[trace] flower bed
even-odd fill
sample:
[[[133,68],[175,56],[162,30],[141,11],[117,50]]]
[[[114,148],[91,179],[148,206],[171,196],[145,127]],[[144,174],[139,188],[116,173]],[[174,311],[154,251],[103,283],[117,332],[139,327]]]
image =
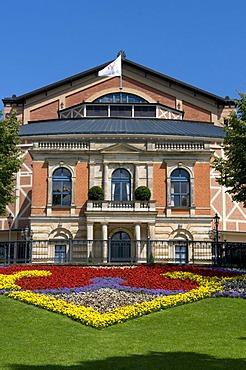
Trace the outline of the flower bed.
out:
[[[51,311],[66,315],[84,324],[97,328],[101,328],[164,309],[208,297],[225,294],[229,286],[231,290],[240,285],[239,295],[243,296],[245,292],[245,275],[232,271],[226,271],[207,268],[198,268],[190,266],[160,266],[113,267],[97,267],[49,266],[11,266],[0,270],[0,292],[4,293],[9,297],[47,309]]]

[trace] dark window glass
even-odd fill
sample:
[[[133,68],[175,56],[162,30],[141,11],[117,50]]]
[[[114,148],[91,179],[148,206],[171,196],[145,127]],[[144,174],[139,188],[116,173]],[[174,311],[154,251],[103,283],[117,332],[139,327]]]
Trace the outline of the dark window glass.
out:
[[[66,262],[66,246],[64,245],[56,245],[55,248],[55,255],[54,262],[57,263],[62,263]]]
[[[113,117],[131,117],[132,115],[132,107],[130,106],[111,106],[110,109],[110,116]]]
[[[113,94],[108,94],[101,97],[100,97],[93,102],[96,103],[138,103],[146,103],[148,102],[144,99],[138,96],[133,94],[123,93],[111,93]]]
[[[71,175],[70,171],[65,168],[61,167],[54,171],[52,178],[52,204],[58,206],[70,206],[71,204]]]
[[[108,107],[106,106],[97,106],[89,105],[91,106],[86,106],[86,116],[100,116],[107,117],[108,115]]]
[[[187,263],[188,261],[188,249],[186,245],[176,245],[175,248],[175,263]]]
[[[112,175],[112,182],[111,186],[112,190],[111,195],[111,199],[117,201],[129,201],[130,199],[130,190],[131,180],[129,172],[126,170],[121,168],[116,170],[115,170]]]
[[[134,117],[156,117],[156,107],[154,106],[135,106],[134,109]]]
[[[190,179],[189,175],[187,171],[182,169],[177,169],[172,172],[171,177],[171,206],[178,207],[189,207],[190,205]]]

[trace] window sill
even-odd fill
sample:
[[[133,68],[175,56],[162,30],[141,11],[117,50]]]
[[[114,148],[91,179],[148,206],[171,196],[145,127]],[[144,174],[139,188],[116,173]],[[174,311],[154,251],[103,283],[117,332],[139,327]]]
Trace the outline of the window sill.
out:
[[[53,208],[58,209],[70,209],[71,207],[72,206],[58,205],[51,205],[52,210]]]

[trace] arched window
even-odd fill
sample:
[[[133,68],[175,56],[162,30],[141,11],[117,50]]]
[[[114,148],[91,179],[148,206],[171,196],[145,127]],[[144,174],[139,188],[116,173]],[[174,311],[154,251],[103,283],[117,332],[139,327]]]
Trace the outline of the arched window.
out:
[[[146,103],[148,102],[144,99],[136,95],[127,93],[112,93],[100,97],[95,100],[94,99],[94,103]]]
[[[53,172],[52,181],[52,204],[55,206],[70,206],[71,204],[71,174],[69,170],[65,168],[61,167],[60,167]]]
[[[187,171],[183,169],[175,169],[171,174],[171,206],[178,207],[189,207],[190,205],[190,177]]]
[[[129,201],[130,199],[130,191],[131,179],[130,175],[128,171],[122,168],[115,170],[112,175],[111,199],[116,201]]]

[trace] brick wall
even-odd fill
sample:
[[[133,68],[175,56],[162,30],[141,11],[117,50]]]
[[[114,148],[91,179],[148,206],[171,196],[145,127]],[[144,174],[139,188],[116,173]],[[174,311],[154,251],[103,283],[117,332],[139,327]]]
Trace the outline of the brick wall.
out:
[[[110,89],[114,89],[115,92],[119,91],[119,78],[115,77],[108,80],[104,82],[98,83],[97,85],[76,93],[68,95],[65,100],[65,107],[67,108],[79,104],[84,101],[90,101],[92,96],[96,95],[100,96],[108,93],[107,90]],[[175,104],[176,100],[175,97],[163,93],[157,90],[138,82],[132,80],[127,78],[123,79],[123,92],[129,90],[135,90],[135,95],[141,95],[141,92],[146,97],[146,101],[148,97],[152,98],[155,102],[159,101],[162,104],[175,108]],[[134,91],[131,92],[134,93]]]
[[[188,102],[183,101],[183,105],[184,117],[185,120],[202,121],[209,122],[211,121],[211,117],[210,112],[205,110],[201,108],[188,103]]]
[[[76,213],[80,213],[85,211],[86,202],[88,198],[88,186],[89,180],[88,176],[89,176],[88,168],[88,164],[79,162],[76,166],[76,174],[75,195],[75,201],[76,209],[77,209]]]
[[[46,104],[41,107],[30,111],[30,120],[34,121],[39,120],[57,119],[58,118],[59,100],[57,100],[51,103],[47,104]]]
[[[195,207],[201,208],[203,209],[197,210],[196,209],[196,214],[210,214],[210,164],[208,163],[196,163],[194,167],[194,199]]]
[[[44,208],[47,204],[47,184],[48,170],[48,166],[46,162],[34,162],[33,165],[33,183],[32,204],[32,214],[40,214],[45,213],[45,209]],[[36,208],[36,207],[40,207],[41,208]]]
[[[165,213],[166,201],[166,165],[162,163],[155,163],[153,166],[153,197],[152,195],[153,200],[156,200],[156,208],[161,207],[158,211],[159,215]]]

